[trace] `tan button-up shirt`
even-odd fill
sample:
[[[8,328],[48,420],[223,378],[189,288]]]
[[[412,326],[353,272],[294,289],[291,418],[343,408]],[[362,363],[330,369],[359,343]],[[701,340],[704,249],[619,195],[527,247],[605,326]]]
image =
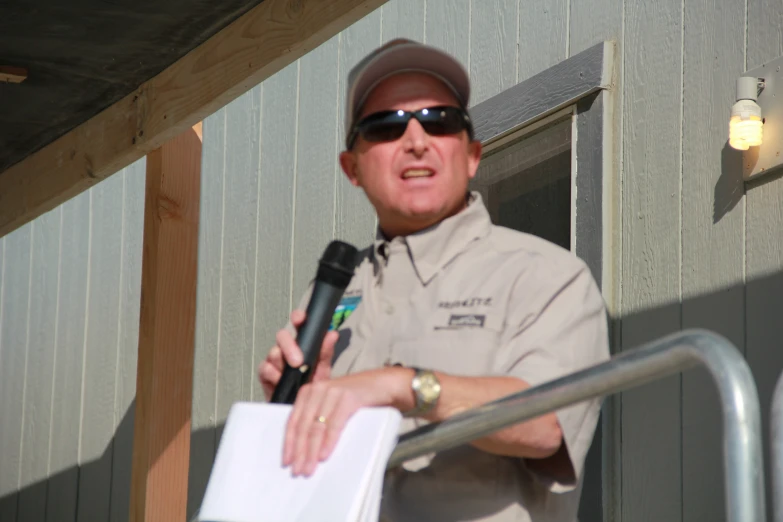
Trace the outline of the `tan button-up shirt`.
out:
[[[609,358],[606,316],[603,299],[586,265],[570,252],[537,237],[493,225],[479,194],[472,192],[468,208],[433,227],[409,236],[386,241],[381,235],[363,257],[335,315],[334,325],[341,334],[335,350],[334,377],[394,363],[432,369],[460,376],[515,376],[534,386]],[[381,520],[392,522],[430,521],[555,522],[576,520],[584,460],[598,419],[600,400],[592,400],[557,411],[576,481],[560,482],[542,472],[533,472],[522,458],[500,457],[467,445],[411,461],[386,475]],[[405,419],[401,431],[406,432],[426,422],[419,419]]]

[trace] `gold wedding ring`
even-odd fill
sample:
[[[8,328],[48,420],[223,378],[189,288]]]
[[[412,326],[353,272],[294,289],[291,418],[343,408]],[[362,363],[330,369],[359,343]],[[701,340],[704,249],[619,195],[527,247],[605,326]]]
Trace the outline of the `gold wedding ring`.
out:
[[[326,424],[326,420],[327,421],[325,416],[322,415],[318,417],[317,418],[316,420],[321,423]]]

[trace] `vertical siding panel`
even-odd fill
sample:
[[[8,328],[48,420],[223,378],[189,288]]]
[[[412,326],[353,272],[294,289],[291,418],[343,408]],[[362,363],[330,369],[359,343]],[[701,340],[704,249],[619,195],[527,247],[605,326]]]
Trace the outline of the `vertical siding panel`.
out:
[[[441,48],[456,57],[468,71],[470,66],[470,44],[468,35],[470,34],[470,0],[427,0],[426,7],[425,41],[430,45]],[[475,0],[483,3],[486,0]]]
[[[372,243],[375,235],[375,212],[361,188],[355,187],[350,183],[339,165],[339,161],[335,161],[336,179],[336,238],[349,242],[360,248]],[[380,45],[381,21],[381,10],[376,10],[342,32],[339,41],[339,87],[337,93],[338,102],[337,143],[338,150],[344,150],[345,136],[344,127],[346,78],[351,68],[368,53]]]
[[[519,50],[518,77],[519,81],[529,78],[565,59],[568,55],[568,0],[552,0],[545,2],[534,2],[530,4],[520,1],[519,18]]]
[[[223,259],[221,273],[221,295],[220,350],[218,362],[217,421],[223,423],[233,402],[250,399],[251,382],[256,374],[252,364],[253,309],[257,214],[257,183],[260,98],[260,87],[256,86],[226,107],[226,124],[224,190]]]
[[[0,520],[16,520],[18,500],[17,495],[21,462],[21,443],[23,412],[23,401],[29,304],[31,248],[31,239],[36,223],[29,223],[5,237],[3,298],[2,307],[0,350],[0,425]]]
[[[4,256],[5,236],[0,239],[0,375],[1,375],[4,362],[3,357],[3,347],[2,343],[3,335],[3,292],[4,270],[5,265],[4,260]],[[13,493],[0,489],[0,519],[4,519],[15,520],[16,497]],[[3,470],[0,467],[0,482],[3,482],[5,479]],[[0,437],[2,437],[3,428],[0,424]],[[2,407],[0,407],[0,416],[4,413]],[[11,511],[12,504],[14,511]]]
[[[114,432],[115,384],[117,357],[119,286],[122,250],[121,245],[122,207],[122,175],[118,173],[92,188],[91,245],[88,291],[88,315],[85,348],[82,427],[81,432],[81,469],[79,483],[78,521],[108,520],[110,513],[110,499],[112,452]]]
[[[623,237],[623,300],[622,346],[627,349],[681,329],[680,284],[680,164],[682,40],[681,1],[670,0],[651,3],[643,0],[631,0],[626,5],[624,43],[626,60],[624,74],[625,93],[623,103],[624,124]],[[681,378],[677,375],[625,393],[622,399],[623,428],[622,432],[623,520],[676,522],[681,520]]]
[[[623,0],[593,0],[589,2],[572,1],[570,2],[569,55],[572,56],[603,41],[614,41],[618,47],[622,47],[623,33]]]
[[[470,52],[470,76],[472,85],[471,106],[475,105],[517,84],[517,45],[518,0],[488,0],[471,3]]]
[[[59,252],[60,215],[62,211],[58,208],[36,219],[32,242],[30,301],[25,388],[24,423],[22,430],[23,445],[18,519],[27,522],[45,521],[46,491],[52,399],[52,380],[55,338]]]
[[[384,4],[381,9],[382,13],[382,37],[384,42],[397,38],[408,38],[420,42],[424,42],[424,34],[425,12],[426,2],[421,0],[393,0]]]
[[[336,138],[338,119],[336,99],[338,94],[338,37],[337,35],[300,59],[300,69],[296,180],[295,225],[293,252],[293,302],[297,304],[315,274],[317,262],[328,243],[333,238],[334,222],[335,179],[335,165],[337,161]]]
[[[743,2],[723,2],[719,0],[697,0],[685,3],[684,22],[685,26],[684,77],[682,218],[683,222],[682,255],[683,328],[706,328],[724,335],[742,350],[745,336],[743,270],[744,240],[744,203],[742,199],[741,156],[728,146],[727,113],[734,101],[735,79],[743,71],[744,29],[739,21],[745,19]],[[682,454],[683,522],[717,521],[726,519],[724,503],[715,500],[724,497],[721,436],[722,414],[714,384],[705,369],[683,373]]]
[[[76,514],[77,492],[79,478],[78,463],[81,408],[82,370],[86,313],[86,297],[87,289],[90,199],[90,192],[85,192],[62,204],[62,226],[58,314],[56,329],[57,335],[54,360],[53,401],[51,424],[52,438],[51,442],[50,471],[51,477],[47,493],[47,522],[74,522]]]
[[[270,348],[274,346],[276,333],[286,322],[292,309],[290,281],[293,216],[293,193],[296,134],[296,117],[298,65],[295,61],[263,83],[261,137],[258,228],[257,233],[258,258],[256,262],[255,329],[254,363],[256,367],[264,360]],[[264,396],[256,378],[254,388],[254,400],[260,400]]]
[[[780,312],[783,307],[783,231],[783,177],[773,173],[772,177],[762,178],[746,187],[746,331],[746,355],[756,380],[763,416],[763,431],[766,455],[769,455],[769,415],[773,390],[776,382],[783,370],[783,353],[780,342],[783,337],[783,323],[780,319]],[[747,51],[746,69],[752,69],[783,54],[783,4],[778,0],[748,0]],[[771,500],[769,459],[765,459],[768,513],[771,513]],[[721,108],[726,122],[730,105],[726,105]]]
[[[118,357],[116,374],[115,433],[112,469],[111,522],[119,522],[129,520],[130,489],[133,443],[135,395],[136,389],[141,283],[141,269],[146,168],[146,160],[142,158],[128,167],[123,174],[124,186],[122,225],[122,249],[119,306]]]
[[[216,437],[215,418],[217,381],[218,349],[220,322],[220,293],[221,275],[225,140],[225,107],[206,118],[203,125],[203,134],[200,214],[198,260],[197,303],[191,436],[187,514],[189,521],[196,512],[202,500],[213,462],[216,449]]]

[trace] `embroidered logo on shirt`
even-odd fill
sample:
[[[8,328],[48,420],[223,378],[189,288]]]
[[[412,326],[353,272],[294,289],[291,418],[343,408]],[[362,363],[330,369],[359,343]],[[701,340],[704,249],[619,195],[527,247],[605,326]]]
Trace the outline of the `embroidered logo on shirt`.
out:
[[[480,327],[484,327],[485,319],[485,315],[472,314],[462,315],[452,314],[449,320],[449,326],[459,326]]]
[[[343,297],[334,312],[332,318],[329,329],[330,331],[338,329],[350,316],[356,308],[361,300],[362,296],[360,295],[353,295],[355,296]]]
[[[486,315],[480,314],[452,314],[450,317],[447,325],[433,327],[436,330],[460,330],[468,328],[484,328],[486,320]]]

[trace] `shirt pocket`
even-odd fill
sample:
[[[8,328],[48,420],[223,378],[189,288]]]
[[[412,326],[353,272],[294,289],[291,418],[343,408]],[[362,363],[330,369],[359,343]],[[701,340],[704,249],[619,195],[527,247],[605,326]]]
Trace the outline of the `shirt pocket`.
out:
[[[466,327],[433,331],[422,337],[411,340],[398,340],[391,345],[391,362],[433,370],[459,376],[487,376],[495,373],[499,339],[499,333],[491,329]]]

